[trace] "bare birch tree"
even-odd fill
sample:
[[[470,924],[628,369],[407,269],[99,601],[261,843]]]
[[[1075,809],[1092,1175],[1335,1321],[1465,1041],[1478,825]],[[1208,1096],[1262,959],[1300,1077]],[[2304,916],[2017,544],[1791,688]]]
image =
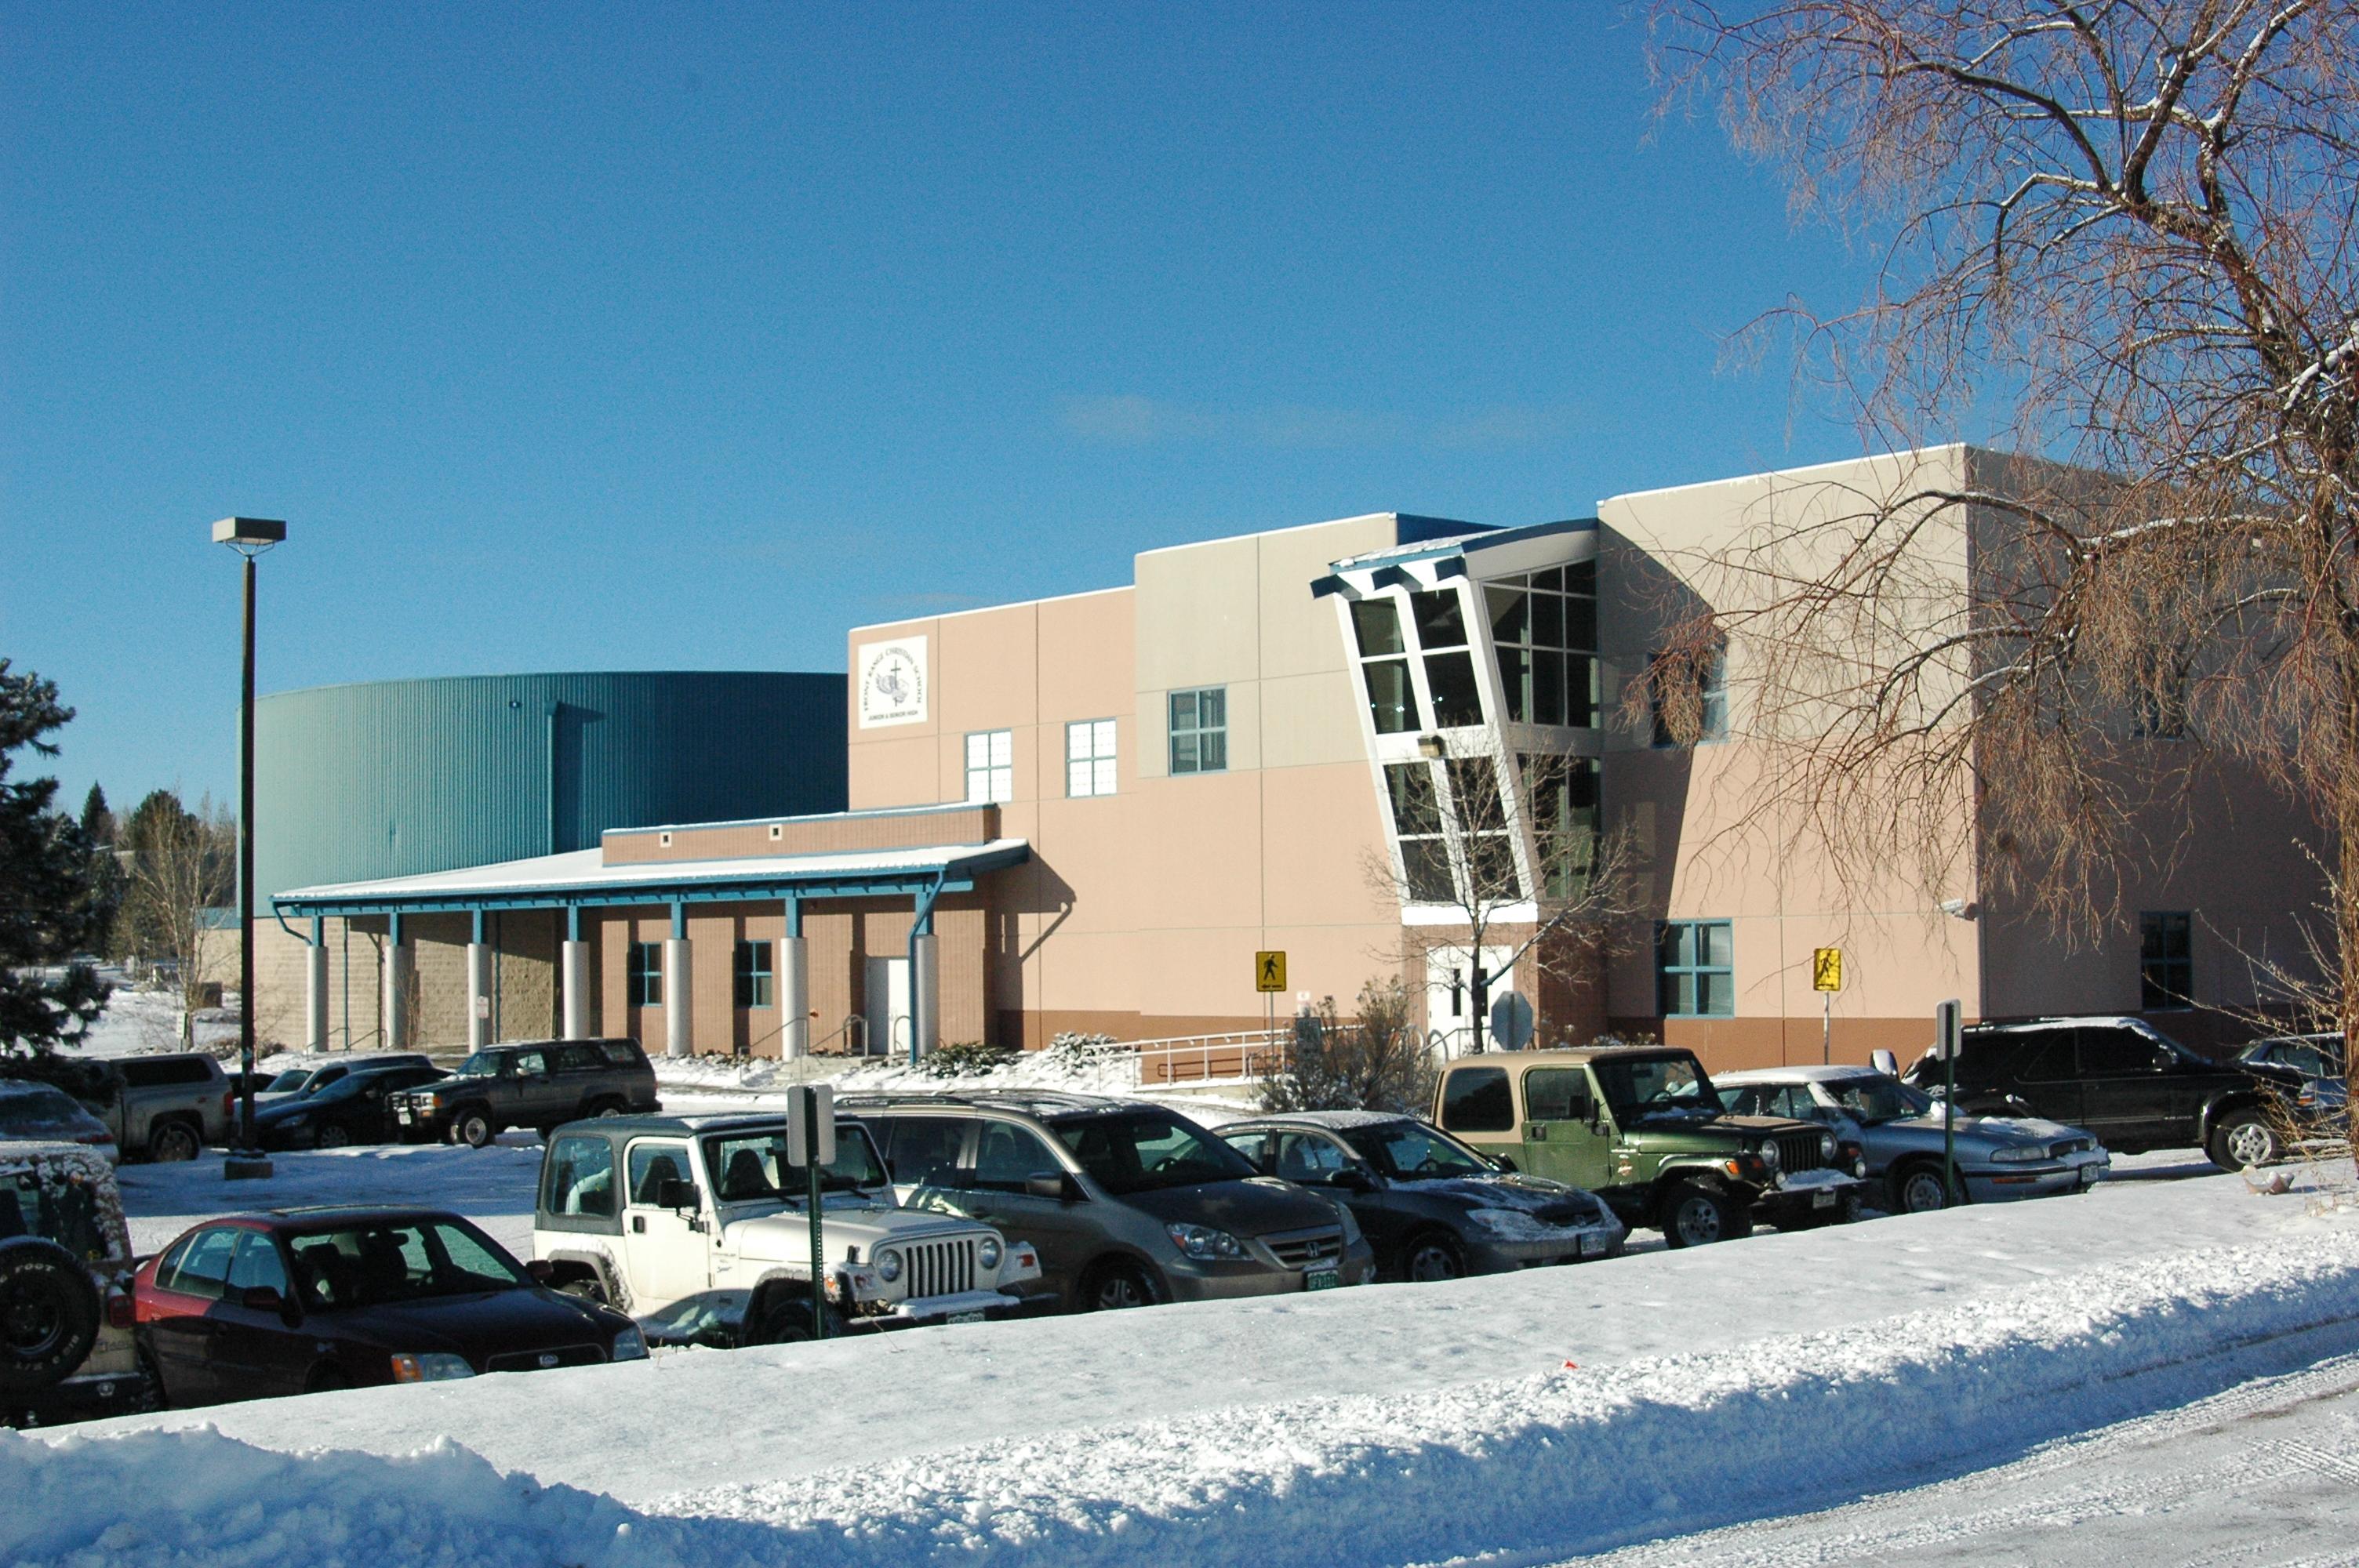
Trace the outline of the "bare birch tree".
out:
[[[125,824],[123,836],[129,857],[128,882],[123,910],[128,937],[147,958],[163,957],[173,964],[181,1000],[181,1040],[192,1044],[207,911],[223,907],[235,894],[235,822],[206,795],[192,813],[170,791],[157,791],[141,803]]]
[[[1754,705],[1746,732],[1781,752],[1765,783],[1793,830],[1848,843],[1855,865],[1908,859],[1930,886],[1979,847],[1982,875],[2069,923],[2113,917],[2107,871],[2126,853],[2171,850],[2155,810],[2223,769],[2261,776],[2315,815],[2336,866],[2332,961],[2341,1028],[2359,1034],[2359,8],[2343,0],[1785,0],[1735,16],[1703,0],[1658,0],[1656,38],[1669,108],[1701,93],[1716,102],[1736,146],[1781,171],[1797,213],[1835,222],[1878,258],[1873,292],[1857,308],[1822,317],[1796,305],[1763,317],[1756,331],[1794,330],[1799,363],[1849,401],[1872,445],[1903,449],[2004,409],[1993,442],[2037,458],[1836,500],[1773,520],[1718,559],[1685,645],[1724,640]],[[1970,568],[1943,578],[1927,563],[1970,533]],[[1960,841],[1961,803],[1984,829]]]

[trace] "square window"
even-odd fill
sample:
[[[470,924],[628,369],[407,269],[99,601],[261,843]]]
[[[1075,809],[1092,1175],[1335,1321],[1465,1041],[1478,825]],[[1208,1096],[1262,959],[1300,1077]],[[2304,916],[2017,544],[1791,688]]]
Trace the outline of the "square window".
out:
[[[1364,658],[1405,652],[1397,601],[1388,597],[1353,601],[1351,611],[1361,656]]]
[[[1408,662],[1404,659],[1375,661],[1363,665],[1374,728],[1377,734],[1404,733],[1417,729],[1417,711]]]
[[[1434,710],[1435,727],[1447,729],[1481,725],[1484,719],[1470,653],[1461,652],[1429,654],[1425,660],[1427,678]]]
[[[1067,727],[1068,795],[1077,797],[1114,795],[1116,785],[1115,720],[1107,719],[1070,722]]]
[[[1725,921],[1662,922],[1658,930],[1658,1006],[1664,1016],[1734,1016],[1732,924]]]
[[[1012,730],[1000,730],[969,733],[965,739],[966,801],[971,804],[1011,802],[1013,797]]]
[[[1212,687],[1170,694],[1169,700],[1169,772],[1174,774],[1219,772],[1226,770],[1225,687]]]

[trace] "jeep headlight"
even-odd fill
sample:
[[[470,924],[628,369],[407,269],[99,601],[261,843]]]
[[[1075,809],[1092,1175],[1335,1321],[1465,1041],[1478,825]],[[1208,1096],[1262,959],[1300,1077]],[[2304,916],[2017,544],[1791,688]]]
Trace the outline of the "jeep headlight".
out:
[[[430,1382],[472,1378],[474,1374],[473,1367],[460,1355],[443,1353],[394,1354],[391,1362],[394,1381],[397,1383]]]
[[[2024,1163],[2038,1162],[2048,1157],[2048,1150],[2043,1146],[2033,1143],[1999,1148],[1991,1153],[1990,1158],[1994,1163]]]
[[[1777,1147],[1774,1141],[1764,1141],[1756,1152],[1756,1156],[1766,1168],[1774,1172],[1778,1168],[1780,1161]]]
[[[996,1236],[986,1236],[978,1244],[978,1261],[981,1267],[987,1270],[995,1270],[999,1266],[1003,1254],[1003,1244]]]
[[[610,1359],[616,1362],[647,1358],[648,1352],[644,1335],[638,1327],[633,1325],[625,1328],[616,1334],[612,1343]]]
[[[1205,1261],[1242,1260],[1247,1256],[1243,1244],[1231,1234],[1213,1227],[1190,1224],[1167,1225],[1167,1234],[1182,1253],[1190,1260]]]
[[[1832,1132],[1822,1132],[1820,1144],[1821,1157],[1822,1161],[1830,1161],[1834,1157],[1836,1151],[1836,1141]]]
[[[898,1281],[903,1271],[903,1260],[898,1251],[888,1248],[880,1249],[875,1255],[872,1261],[877,1277],[887,1284]]]

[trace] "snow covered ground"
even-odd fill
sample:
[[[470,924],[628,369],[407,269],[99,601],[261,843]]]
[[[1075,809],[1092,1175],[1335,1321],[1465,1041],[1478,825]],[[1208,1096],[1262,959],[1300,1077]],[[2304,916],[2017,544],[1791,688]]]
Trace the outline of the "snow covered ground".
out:
[[[115,989],[82,1043],[71,1049],[72,1054],[114,1057],[181,1050],[179,997],[172,991],[134,989],[118,970],[102,969],[102,974]],[[201,1010],[196,1022],[199,1048],[210,1050],[234,1049],[238,1036],[238,1017],[234,1008]]]
[[[1862,1562],[1902,1553],[1981,1560],[2190,1562],[2193,1542],[2234,1539],[2239,1519],[2301,1507],[2315,1556],[2359,1472],[2359,1206],[2307,1191],[2266,1197],[2181,1154],[2132,1160],[2091,1195],[1964,1210],[1500,1278],[913,1333],[815,1346],[667,1355],[650,1363],[236,1406],[0,1440],[0,1561],[243,1565],[300,1550],[310,1563],[1543,1563],[1621,1547],[1631,1562]],[[400,1185],[508,1228],[527,1217],[535,1148],[339,1152],[282,1159],[277,1183],[325,1197]],[[216,1173],[182,1165],[126,1172],[136,1227],[197,1213],[227,1196]],[[2182,1518],[2165,1505],[2200,1475]]]

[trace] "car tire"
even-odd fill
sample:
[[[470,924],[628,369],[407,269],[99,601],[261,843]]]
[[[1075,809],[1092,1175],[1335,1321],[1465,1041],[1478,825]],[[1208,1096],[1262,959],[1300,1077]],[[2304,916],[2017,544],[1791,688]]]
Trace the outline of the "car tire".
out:
[[[45,1238],[19,1237],[0,1244],[0,1392],[27,1393],[49,1389],[72,1374],[89,1356],[101,1326],[101,1305],[98,1292],[87,1270],[68,1249]]]
[[[1437,1229],[1413,1237],[1403,1246],[1401,1257],[1401,1278],[1406,1281],[1423,1282],[1461,1279],[1466,1275],[1467,1266],[1463,1249],[1455,1238]]]
[[[606,1306],[612,1304],[604,1283],[600,1279],[593,1278],[570,1280],[551,1287],[558,1293],[592,1305]]]
[[[201,1152],[201,1142],[196,1130],[183,1122],[170,1121],[153,1127],[147,1143],[147,1155],[155,1162],[179,1162],[197,1159]]]
[[[588,1109],[587,1116],[592,1119],[611,1119],[627,1114],[627,1108],[623,1100],[609,1098],[594,1102]]]
[[[1133,1264],[1114,1260],[1093,1267],[1084,1278],[1080,1292],[1079,1310],[1091,1312],[1128,1309],[1154,1304],[1155,1296],[1143,1272]]]
[[[136,1352],[137,1365],[147,1384],[147,1390],[138,1407],[139,1413],[150,1413],[169,1409],[169,1398],[158,1363],[148,1346],[144,1341],[137,1344]]]
[[[315,1135],[314,1148],[323,1150],[349,1147],[355,1141],[350,1129],[340,1123],[332,1121],[322,1124]]]
[[[1902,1168],[1892,1175],[1892,1213],[1898,1215],[1927,1213],[1952,1206],[1951,1199],[1962,1202],[1962,1193],[1945,1197],[1942,1171],[1940,1165],[1919,1162]]]
[[[794,1291],[779,1291],[765,1305],[750,1335],[740,1342],[745,1346],[777,1345],[810,1342],[815,1338],[810,1304],[807,1295]],[[831,1338],[842,1336],[842,1326],[831,1310],[826,1320],[826,1332]]]
[[[487,1112],[477,1108],[460,1110],[451,1120],[451,1141],[477,1150],[487,1146],[496,1139],[498,1130]]]
[[[2213,1129],[2206,1149],[2213,1163],[2230,1172],[2277,1162],[2284,1154],[2282,1141],[2259,1110],[2247,1108],[2230,1113]]]
[[[1740,1209],[1725,1195],[1701,1184],[1690,1182],[1674,1188],[1666,1199],[1662,1212],[1662,1230],[1669,1247],[1681,1249],[1734,1238],[1744,1234]]]

